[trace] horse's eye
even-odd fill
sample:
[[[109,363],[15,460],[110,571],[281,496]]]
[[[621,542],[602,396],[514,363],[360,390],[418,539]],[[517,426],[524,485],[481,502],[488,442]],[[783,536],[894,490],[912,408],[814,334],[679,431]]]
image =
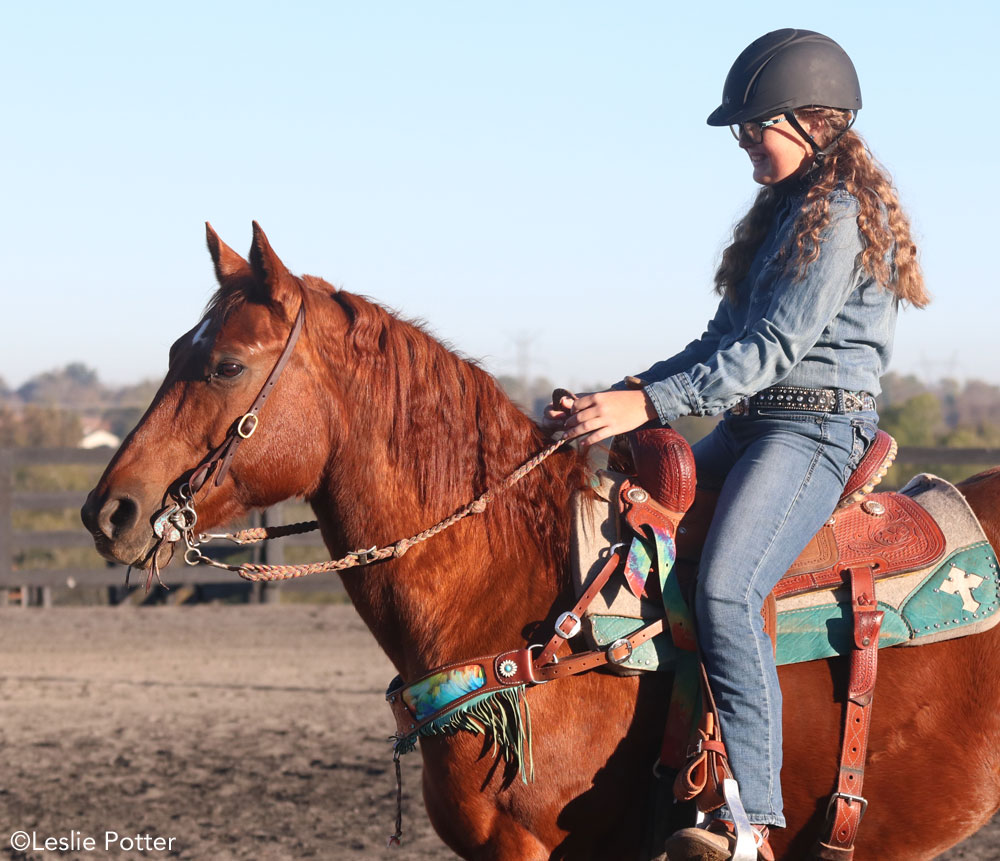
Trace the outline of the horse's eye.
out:
[[[244,370],[243,366],[235,362],[220,362],[215,369],[215,376],[226,378],[234,378],[240,375]]]

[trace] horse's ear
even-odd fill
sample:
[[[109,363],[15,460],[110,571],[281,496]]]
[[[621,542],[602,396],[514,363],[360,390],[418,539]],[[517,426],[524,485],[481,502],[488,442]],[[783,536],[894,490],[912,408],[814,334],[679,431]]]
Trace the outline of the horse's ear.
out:
[[[219,284],[224,287],[238,280],[250,279],[254,276],[247,261],[222,241],[209,223],[206,221],[206,239]]]
[[[264,294],[263,298],[273,303],[284,306],[291,314],[296,310],[301,299],[301,291],[298,283],[272,249],[265,234],[256,221],[253,221],[253,240],[249,260],[255,280]]]

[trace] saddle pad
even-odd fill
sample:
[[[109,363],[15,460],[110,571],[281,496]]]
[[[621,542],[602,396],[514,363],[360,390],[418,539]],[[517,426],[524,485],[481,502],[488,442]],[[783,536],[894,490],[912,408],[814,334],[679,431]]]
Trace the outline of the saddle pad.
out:
[[[918,645],[986,630],[1000,621],[997,559],[965,498],[951,484],[932,475],[919,475],[903,488],[893,510],[906,509],[917,524],[928,520],[943,532],[944,550],[913,535],[910,529],[890,528],[873,542],[881,548],[872,557],[889,560],[889,568],[898,571],[907,567],[899,549],[908,545],[923,561],[922,567],[879,580],[875,592],[884,616],[880,645]],[[839,575],[816,579],[814,571],[791,569],[789,579],[808,576],[810,593],[789,589],[778,599],[777,656],[779,665],[849,653],[851,646],[850,590]],[[579,495],[574,510],[571,558],[578,596],[602,568],[612,545],[632,535],[623,535],[614,506],[624,475],[602,471],[593,478],[591,491]],[[639,601],[628,588],[624,577],[613,576],[591,604],[583,622],[583,632],[594,646],[605,646],[663,614],[659,595]],[[663,635],[645,643],[616,670],[625,674],[672,667],[675,649]],[[861,561],[873,541],[866,539],[854,549],[842,547],[842,564]]]
[[[876,582],[878,607],[885,612],[879,646],[903,645],[915,646],[985,631],[1000,622],[997,558],[964,496],[949,481],[924,473],[915,477],[898,493],[915,503],[939,525],[946,541],[943,557],[924,567]],[[852,623],[850,586],[842,585],[811,593],[777,596],[777,662],[787,664],[844,654],[851,651]]]

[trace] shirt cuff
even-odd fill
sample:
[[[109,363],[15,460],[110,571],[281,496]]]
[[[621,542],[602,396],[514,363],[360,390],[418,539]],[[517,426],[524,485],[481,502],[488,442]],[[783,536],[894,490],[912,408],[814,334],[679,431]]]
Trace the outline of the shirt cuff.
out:
[[[689,376],[685,371],[646,386],[644,390],[652,403],[662,424],[666,424],[681,416],[690,414],[703,415],[701,400],[696,391]]]

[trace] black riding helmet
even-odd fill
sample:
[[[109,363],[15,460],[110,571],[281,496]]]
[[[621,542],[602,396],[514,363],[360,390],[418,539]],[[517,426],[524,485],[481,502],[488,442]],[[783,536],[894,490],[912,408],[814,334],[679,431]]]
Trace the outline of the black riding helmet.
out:
[[[726,78],[721,105],[706,119],[709,125],[722,126],[783,115],[811,142],[815,152],[821,152],[816,142],[804,132],[792,113],[797,108],[819,106],[857,112],[862,106],[862,97],[855,67],[846,52],[832,39],[814,31],[794,29],[781,29],[769,33],[752,42],[736,59]],[[835,141],[824,149],[829,150]]]

